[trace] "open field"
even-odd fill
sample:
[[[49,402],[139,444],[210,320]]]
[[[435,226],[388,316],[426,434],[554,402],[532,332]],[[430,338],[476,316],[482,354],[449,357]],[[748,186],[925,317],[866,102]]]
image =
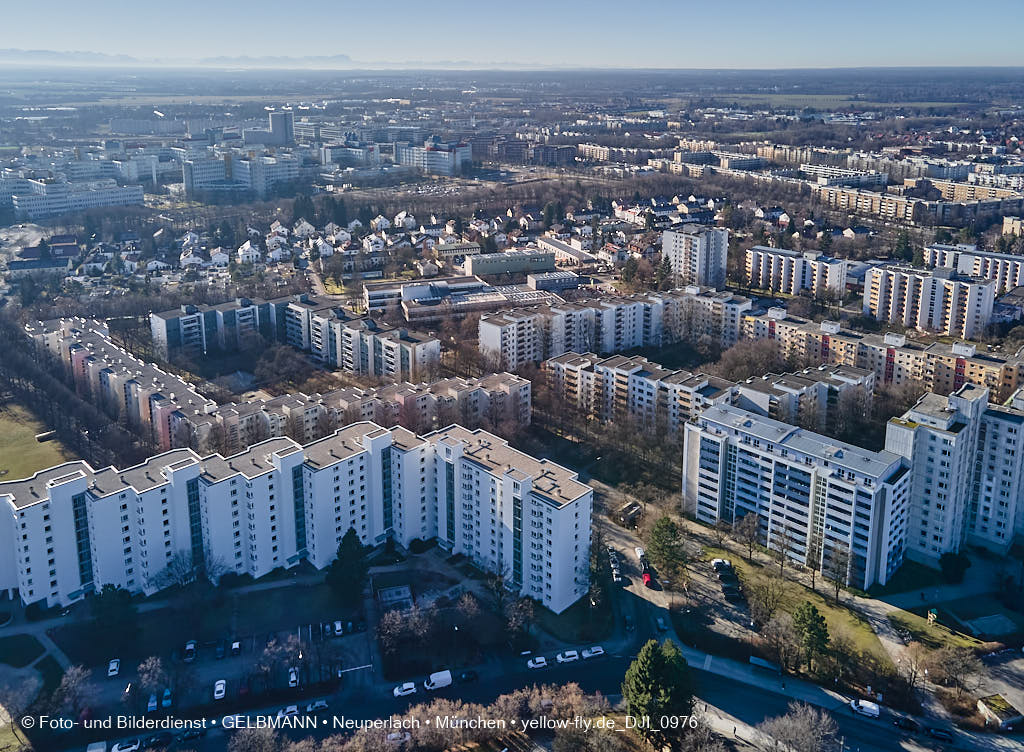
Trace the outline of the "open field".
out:
[[[12,480],[30,476],[37,471],[72,458],[65,448],[56,440],[40,443],[35,440],[35,435],[46,430],[45,426],[35,419],[33,415],[19,405],[8,403],[0,407],[0,480]]]
[[[927,619],[917,614],[905,611],[898,611],[889,615],[889,621],[895,628],[907,631],[910,635],[910,639],[933,649],[944,647],[962,647],[975,648],[981,645],[980,641],[970,636],[953,630],[943,624],[928,624]]]
[[[762,104],[774,107],[829,109],[847,107],[855,109],[896,108],[920,109],[950,107],[956,107],[965,104],[957,102],[930,102],[926,101],[890,102],[867,101],[856,99],[854,94],[795,94],[767,93],[745,94],[716,94],[712,98],[721,102],[735,102],[739,104],[752,105]]]

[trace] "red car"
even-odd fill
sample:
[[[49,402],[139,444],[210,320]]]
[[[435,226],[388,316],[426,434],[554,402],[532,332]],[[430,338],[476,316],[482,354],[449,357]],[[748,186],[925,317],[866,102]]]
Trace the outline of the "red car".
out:
[[[645,571],[642,574],[643,584],[647,587],[651,587],[652,582],[652,578],[649,572]]]

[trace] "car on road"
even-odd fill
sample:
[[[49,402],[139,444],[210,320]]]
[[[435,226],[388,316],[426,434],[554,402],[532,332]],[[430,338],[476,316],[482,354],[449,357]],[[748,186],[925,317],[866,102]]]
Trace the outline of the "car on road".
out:
[[[340,636],[344,634],[344,626],[342,621],[337,620],[333,622],[333,632],[335,636]]]
[[[636,555],[638,559],[642,560],[645,556],[645,550],[641,547],[637,546],[634,550]]]
[[[191,662],[195,660],[197,651],[197,642],[194,640],[190,640],[185,644],[183,658],[184,662]]]
[[[107,674],[108,678],[116,677],[119,675],[120,665],[120,660],[116,658],[109,661],[108,666]]]
[[[224,699],[226,692],[226,681],[222,679],[215,681],[213,692],[213,700],[220,700]]]
[[[411,734],[406,731],[397,731],[388,734],[386,737],[386,741],[392,744],[399,745],[407,743],[411,740]]]
[[[161,708],[170,708],[172,704],[173,700],[172,692],[170,688],[165,688],[165,689],[162,695],[161,704]]]
[[[557,663],[567,663],[579,660],[579,654],[577,650],[568,650],[560,652],[556,656]]]
[[[469,670],[459,673],[456,679],[458,683],[470,683],[478,681],[479,677],[477,672],[472,670]]]
[[[320,699],[322,700],[317,700],[308,704],[307,705],[305,710],[306,714],[315,714],[321,712],[327,711],[329,707],[327,701]]]
[[[954,739],[953,735],[949,730],[941,728],[930,727],[926,729],[926,734],[933,738],[941,741],[952,742]]]
[[[867,717],[878,718],[880,714],[880,707],[875,703],[868,701],[854,699],[850,701],[850,706],[854,713]]]
[[[290,688],[298,687],[299,681],[298,672],[295,667],[290,667],[288,670],[288,684]]]
[[[396,697],[401,697],[410,695],[416,693],[417,689],[417,686],[415,682],[407,682],[397,686],[393,690],[393,695]]]
[[[732,570],[732,565],[730,560],[719,558],[714,558],[711,563],[714,571],[719,572]]]
[[[236,641],[231,642],[230,652],[231,656],[239,656],[241,652],[241,646],[240,641]]]
[[[293,717],[299,715],[298,706],[296,705],[289,705],[279,710],[276,717],[279,719],[286,717]]]
[[[174,739],[172,733],[166,732],[160,732],[145,739],[143,746],[144,749],[155,749],[164,748],[170,745]]]
[[[546,658],[542,656],[539,656],[532,658],[527,661],[527,667],[530,669],[542,669],[547,668],[548,664]]]
[[[158,701],[156,693],[152,693],[149,697],[147,703],[147,712],[155,712],[158,707]]]
[[[893,720],[893,725],[899,728],[913,732],[917,732],[920,731],[921,727],[920,723],[910,717],[900,716]]]
[[[138,737],[132,739],[124,740],[115,744],[111,748],[111,752],[137,752],[141,747],[141,741]]]
[[[648,587],[652,587],[653,579],[649,571],[644,571],[642,574],[642,579],[644,586]]]
[[[582,650],[582,659],[588,659],[603,656],[605,652],[602,646],[593,646]]]

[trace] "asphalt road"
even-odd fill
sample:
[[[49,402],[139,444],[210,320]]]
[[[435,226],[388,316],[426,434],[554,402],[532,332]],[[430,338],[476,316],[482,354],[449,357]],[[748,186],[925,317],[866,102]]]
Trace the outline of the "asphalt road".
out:
[[[468,685],[457,686],[438,692],[437,696],[484,704],[491,702],[499,695],[533,683],[577,683],[588,693],[598,692],[617,698],[622,677],[633,656],[610,655],[601,658],[534,671],[523,669]],[[789,700],[786,696],[695,669],[698,686],[698,709],[702,700],[723,709],[747,724],[755,725],[768,718],[785,713]],[[321,726],[316,729],[290,730],[280,733],[296,739],[310,736],[321,738],[338,732],[332,727],[332,716],[361,720],[383,718],[402,713],[409,705],[428,700],[428,696],[421,688],[417,695],[398,700],[381,690],[354,698],[326,698],[330,704],[330,712],[320,717]],[[833,713],[847,752],[885,752],[912,748],[908,743],[913,738],[897,730],[886,715],[877,720],[860,718],[842,708]],[[223,730],[219,723],[202,739],[173,745],[172,749],[193,749],[197,752],[224,752],[231,732]],[[276,714],[279,705],[248,713],[249,717]],[[937,749],[941,747],[924,744],[920,749]]]

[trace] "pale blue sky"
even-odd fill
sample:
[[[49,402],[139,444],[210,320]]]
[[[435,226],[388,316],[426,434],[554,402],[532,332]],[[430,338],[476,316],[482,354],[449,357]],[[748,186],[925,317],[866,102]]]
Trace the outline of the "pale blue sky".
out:
[[[0,13],[5,31],[0,47],[121,53],[142,57],[183,58],[229,56],[346,54],[359,62],[464,60],[482,64],[503,62],[574,67],[754,68],[948,65],[1024,65],[1024,49],[1007,30],[1020,26],[1021,0],[992,0],[974,5],[946,0],[725,0],[649,0],[645,2],[557,0],[394,0],[379,3],[343,0],[84,0],[49,0],[40,3],[12,2]]]

